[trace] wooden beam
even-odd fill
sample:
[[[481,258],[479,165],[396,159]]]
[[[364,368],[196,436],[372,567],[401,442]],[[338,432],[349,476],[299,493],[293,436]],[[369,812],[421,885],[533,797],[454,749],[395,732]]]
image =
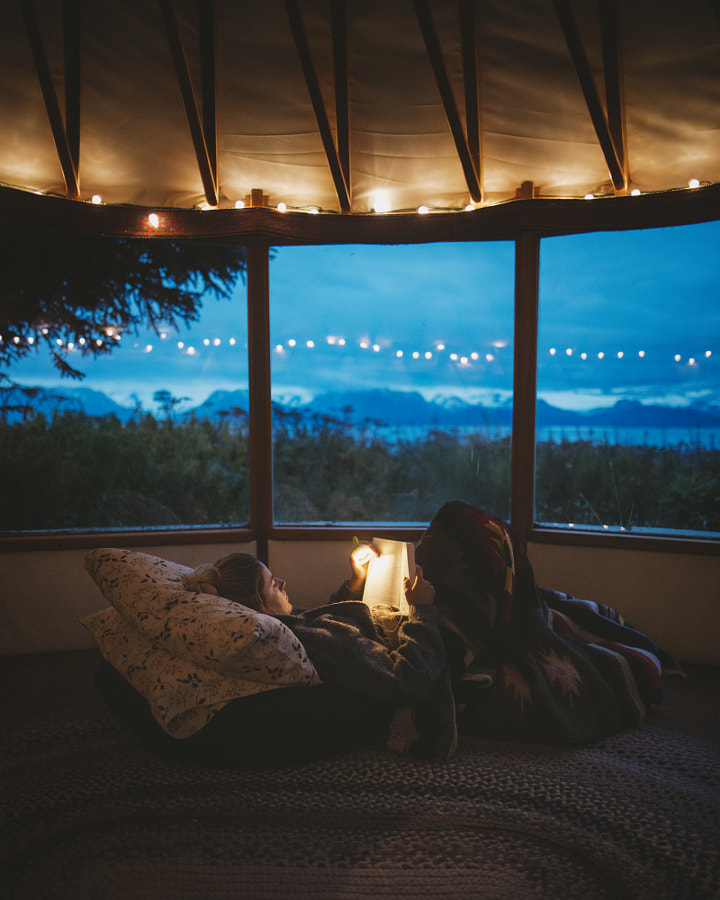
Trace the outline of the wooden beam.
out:
[[[445,65],[439,40],[428,4],[425,0],[414,0],[414,7],[441,98],[463,171],[469,192],[474,202],[481,203],[482,195],[479,180],[455,101]]]
[[[348,191],[351,197],[350,153],[349,136],[349,103],[348,80],[347,39],[347,21],[345,0],[333,0],[331,7],[331,16],[334,72],[336,125],[338,157]]]
[[[521,542],[526,543],[534,520],[534,493],[538,314],[540,236],[527,230],[519,235],[516,241],[515,286],[513,425],[511,473],[511,523]]]
[[[618,0],[598,0],[598,9],[599,13],[608,125],[623,173],[626,188],[628,183],[628,167],[624,94],[624,76],[620,37]]]
[[[215,33],[215,0],[199,0],[198,6],[199,18],[199,42],[201,77],[202,118],[205,141],[210,167],[214,175],[216,187],[218,170],[217,151],[216,86]]]
[[[312,58],[301,14],[296,0],[285,0],[285,7],[313,108],[342,213],[350,212],[351,206],[349,192],[339,157],[332,135],[330,125]]]
[[[75,200],[79,198],[79,190],[78,171],[61,112],[47,57],[40,33],[32,0],[20,0],[20,8],[29,42],[43,97],[60,163],[68,198]]]
[[[476,0],[459,0],[461,48],[465,101],[465,116],[468,147],[480,182],[482,182],[480,104],[478,86],[477,33]]]
[[[205,135],[196,104],[182,41],[172,0],[158,0],[164,23],[172,57],[200,172],[207,203],[213,207],[218,205],[217,174],[213,167],[206,142]]]
[[[257,557],[268,564],[268,542],[273,522],[272,427],[270,340],[269,303],[269,244],[263,238],[253,238],[246,243],[247,277],[247,303],[248,333],[251,337],[248,344],[249,389],[250,405],[249,411],[250,431],[249,436],[250,528],[255,532]]]
[[[594,80],[573,12],[568,0],[553,0],[565,39],[585,100],[613,184],[617,192],[625,193],[627,186],[624,171]]]
[[[81,87],[80,38],[80,0],[63,0],[64,71],[65,87],[65,130],[75,172],[79,174],[80,140],[80,109]]]

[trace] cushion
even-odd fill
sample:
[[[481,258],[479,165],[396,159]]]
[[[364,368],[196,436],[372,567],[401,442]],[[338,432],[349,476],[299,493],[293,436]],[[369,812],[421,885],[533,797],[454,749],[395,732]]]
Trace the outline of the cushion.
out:
[[[146,700],[153,718],[169,736],[185,739],[201,730],[227,702],[235,698],[272,690],[280,684],[269,675],[267,682],[244,679],[201,666],[182,657],[173,656],[125,621],[116,609],[108,608],[84,618],[81,623],[93,637],[104,659]]]
[[[167,758],[200,765],[227,768],[265,768],[307,762],[361,747],[386,732],[392,713],[392,708],[351,691],[324,684],[311,687],[289,687],[261,692],[231,700],[218,711],[201,731],[183,739],[172,738],[158,725],[146,700],[106,660],[101,660],[95,673],[95,685],[108,707],[148,750]]]
[[[147,554],[134,551],[104,548],[87,553],[84,567],[102,592],[106,600],[134,629],[170,655],[227,675],[265,684],[280,685],[312,684],[319,679],[302,645],[289,628],[274,617],[260,613],[223,598],[187,591],[182,578],[192,572],[190,568]]]

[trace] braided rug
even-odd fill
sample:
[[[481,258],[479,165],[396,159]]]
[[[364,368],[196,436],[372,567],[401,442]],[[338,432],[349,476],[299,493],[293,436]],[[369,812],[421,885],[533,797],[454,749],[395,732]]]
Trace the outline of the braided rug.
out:
[[[2,896],[19,900],[102,900],[266,898],[328,898],[442,898],[630,900],[709,900],[719,895],[720,746],[664,729],[643,727],[584,748],[562,749],[462,738],[457,755],[445,763],[419,762],[375,746],[327,760],[275,770],[223,771],[164,761],[145,752],[104,709],[78,711],[6,725],[0,738]]]

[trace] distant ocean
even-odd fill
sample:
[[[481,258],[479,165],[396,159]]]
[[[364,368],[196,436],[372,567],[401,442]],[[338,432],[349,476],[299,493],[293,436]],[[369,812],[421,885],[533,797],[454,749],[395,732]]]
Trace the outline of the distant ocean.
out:
[[[644,428],[613,426],[578,426],[573,424],[566,426],[557,425],[540,427],[537,431],[538,442],[589,441],[599,445],[606,444],[612,445],[697,448],[720,450],[720,428],[695,428],[662,427]],[[419,440],[436,430],[466,436],[476,435],[487,440],[493,440],[509,437],[511,433],[510,429],[502,426],[447,428],[435,426],[389,426],[369,426],[363,433],[359,429],[356,435],[375,436],[393,443],[403,440]]]

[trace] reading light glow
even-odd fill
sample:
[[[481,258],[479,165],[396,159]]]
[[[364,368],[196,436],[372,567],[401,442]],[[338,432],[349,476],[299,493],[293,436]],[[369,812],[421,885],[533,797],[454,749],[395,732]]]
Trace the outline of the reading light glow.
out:
[[[281,202],[277,204],[277,210],[282,213],[286,212],[287,210],[287,205],[283,202],[281,200]]]
[[[698,179],[694,178],[689,180],[688,185],[691,189],[695,189],[699,187],[700,186],[700,182]]]
[[[638,196],[642,193],[641,192],[640,190],[636,188],[631,191],[631,196]]]
[[[589,193],[585,195],[584,199],[586,200],[590,200],[594,199],[594,195],[591,193]]]
[[[148,217],[148,221],[151,227],[155,228],[159,228],[160,221],[158,215],[152,212]]]
[[[102,199],[100,195],[98,194],[94,194],[91,199],[92,203],[97,205],[102,203]]]
[[[427,206],[423,205],[422,205],[417,208],[417,212],[422,215],[427,214],[428,214],[430,210]]]
[[[245,202],[242,200],[237,200],[235,203],[235,208],[238,209],[244,209],[245,207]]]

